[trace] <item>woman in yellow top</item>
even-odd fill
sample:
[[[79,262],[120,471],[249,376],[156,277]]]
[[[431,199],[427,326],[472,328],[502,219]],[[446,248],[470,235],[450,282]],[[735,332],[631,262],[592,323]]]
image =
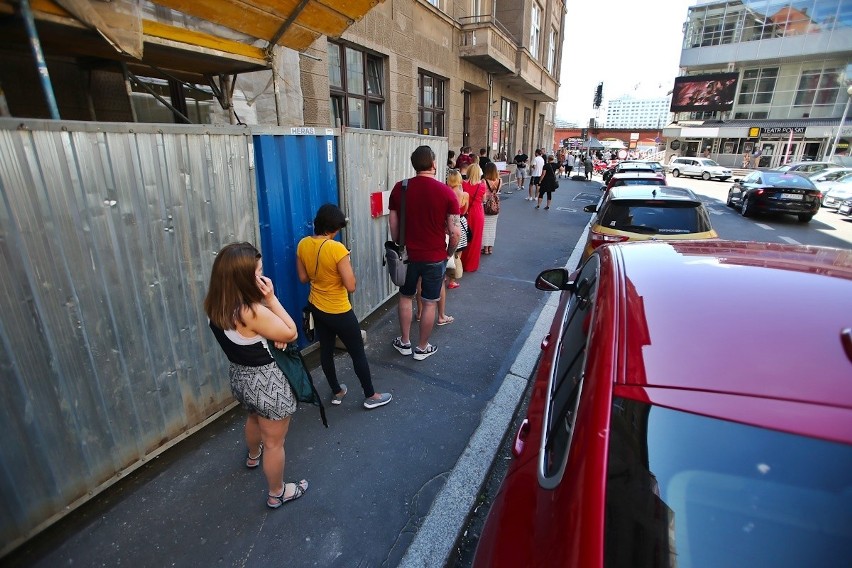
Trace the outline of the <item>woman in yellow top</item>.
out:
[[[320,343],[321,365],[333,394],[331,404],[341,404],[348,390],[346,385],[338,382],[334,361],[335,338],[339,337],[353,361],[353,366],[365,395],[364,408],[371,409],[387,404],[392,398],[391,393],[378,393],[374,390],[359,323],[350,304],[348,294],[356,290],[356,280],[350,259],[350,253],[342,243],[334,240],[335,236],[347,223],[346,217],[338,207],[329,203],[320,207],[314,219],[314,235],[302,238],[297,247],[297,272],[301,283],[310,283],[309,302],[315,323],[315,332]]]

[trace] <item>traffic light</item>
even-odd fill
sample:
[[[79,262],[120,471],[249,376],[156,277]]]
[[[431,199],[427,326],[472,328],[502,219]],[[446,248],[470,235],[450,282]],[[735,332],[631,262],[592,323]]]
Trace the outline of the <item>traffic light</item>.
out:
[[[589,119],[589,129],[596,129],[596,121],[593,117]]]
[[[587,140],[589,131],[587,128],[583,128],[582,130],[581,128],[581,137],[583,140]]]

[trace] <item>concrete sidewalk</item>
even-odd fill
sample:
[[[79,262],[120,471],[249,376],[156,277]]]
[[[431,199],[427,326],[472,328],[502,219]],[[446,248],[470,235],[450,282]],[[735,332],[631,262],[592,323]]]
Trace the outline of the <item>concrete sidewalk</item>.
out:
[[[522,191],[504,192],[493,256],[483,256],[479,271],[465,274],[459,288],[448,292],[447,312],[456,318],[454,323],[434,329],[431,340],[440,350],[424,362],[401,356],[390,344],[399,333],[394,300],[363,323],[368,332],[367,352],[376,389],[394,393],[393,403],[370,412],[362,408],[362,392],[345,353],[336,357],[338,375],[350,390],[342,406],[327,405],[330,429],[323,428],[316,408],[303,406],[294,417],[287,440],[286,480],[308,478],[311,487],[303,498],[274,511],[265,506],[266,483],[261,472],[244,468],[243,412],[234,410],[167,452],[3,559],[3,565],[52,567],[57,565],[208,566],[443,566],[473,504],[506,429],[524,393],[556,305],[557,295],[536,291],[532,281],[542,268],[577,265],[581,238],[589,217],[581,207],[599,198],[598,183],[561,180],[550,211],[535,210]],[[330,390],[320,369],[312,372],[320,394],[329,399]]]

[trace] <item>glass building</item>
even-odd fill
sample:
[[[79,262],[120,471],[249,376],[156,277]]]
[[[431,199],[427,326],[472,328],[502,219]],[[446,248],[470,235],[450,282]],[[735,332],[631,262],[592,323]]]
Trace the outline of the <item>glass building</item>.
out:
[[[685,25],[680,64],[683,74],[675,82],[672,101],[673,121],[663,132],[667,140],[667,160],[674,156],[698,155],[709,150],[711,157],[726,166],[741,167],[745,153],[751,154],[751,166],[771,168],[787,162],[826,159],[839,128],[840,139],[836,153],[848,155],[852,129],[850,122],[839,125],[850,97],[846,91],[852,79],[852,0],[719,0],[700,2],[689,10]]]

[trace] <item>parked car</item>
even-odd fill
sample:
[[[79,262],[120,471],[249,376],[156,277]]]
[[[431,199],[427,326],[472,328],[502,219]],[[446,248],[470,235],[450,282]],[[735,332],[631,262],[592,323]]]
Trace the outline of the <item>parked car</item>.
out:
[[[826,169],[808,174],[807,176],[815,185],[819,189],[824,192],[824,186],[831,183],[852,172],[852,168],[842,167],[830,167]]]
[[[665,186],[628,186],[614,188],[608,192],[598,205],[588,205],[583,210],[597,214],[592,219],[583,256],[584,261],[602,244],[635,240],[717,239],[717,234],[712,228],[708,212],[703,204],[690,189]]]
[[[795,173],[805,176],[838,166],[837,164],[830,162],[805,161],[788,164],[786,164],[772,170],[773,171]]]
[[[739,207],[742,215],[748,217],[760,213],[784,213],[796,215],[801,222],[809,222],[819,209],[822,197],[820,192],[808,178],[792,173],[772,171],[755,171],[742,180],[736,178],[728,193],[727,202],[728,207]]]
[[[629,169],[627,170],[613,174],[608,180],[603,188],[605,192],[612,188],[627,185],[652,185],[663,186],[667,185],[665,175],[648,170],[633,170]]]
[[[852,199],[847,199],[841,203],[838,208],[838,213],[844,215],[848,216],[852,216]]]
[[[715,178],[724,181],[731,177],[732,171],[728,168],[723,167],[713,160],[706,158],[684,157],[673,158],[668,167],[670,173],[675,177],[681,176],[700,177],[705,180],[709,180]]]
[[[625,160],[616,163],[603,172],[602,177],[605,184],[613,174],[628,171],[643,171],[662,174],[665,177],[666,171],[663,165],[658,162],[639,160]]]
[[[543,271],[536,279],[536,289],[562,293],[532,378],[531,396],[526,416],[514,437],[512,462],[492,503],[479,540],[473,564],[475,568],[625,568],[671,566],[710,568],[725,566],[837,566],[850,556],[852,496],[852,310],[848,308],[852,292],[852,250],[720,240],[625,243],[602,247],[573,275],[561,268]]]
[[[841,203],[847,199],[852,197],[852,173],[846,173],[848,174],[832,182],[824,182],[817,188],[821,189],[822,197],[822,206],[831,209],[838,208]]]

